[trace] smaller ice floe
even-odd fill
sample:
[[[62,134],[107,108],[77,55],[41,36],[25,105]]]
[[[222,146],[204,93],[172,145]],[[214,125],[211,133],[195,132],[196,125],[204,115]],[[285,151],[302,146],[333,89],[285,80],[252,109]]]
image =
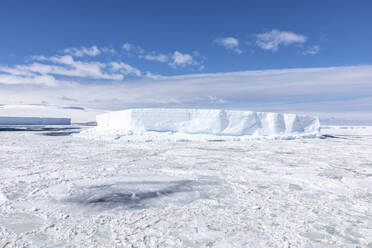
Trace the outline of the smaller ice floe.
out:
[[[178,141],[201,140],[215,141],[234,140],[240,140],[256,138],[269,138],[292,139],[300,137],[317,137],[320,128],[319,119],[315,117],[301,115],[247,111],[226,110],[216,109],[129,109],[125,110],[107,113],[96,116],[97,127],[82,133],[81,136],[95,139],[97,138],[118,139],[126,141],[147,141],[170,140]]]
[[[45,221],[41,218],[37,216],[23,213],[17,213],[19,214],[14,214],[7,216],[0,215],[0,225],[11,231],[16,233],[19,234],[32,231],[37,229],[41,227],[45,224]]]

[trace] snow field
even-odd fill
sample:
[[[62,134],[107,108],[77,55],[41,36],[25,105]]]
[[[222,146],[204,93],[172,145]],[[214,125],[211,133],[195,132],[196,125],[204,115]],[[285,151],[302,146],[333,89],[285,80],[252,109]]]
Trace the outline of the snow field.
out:
[[[322,130],[323,134],[333,133],[334,138],[284,140],[256,139],[239,142],[142,142],[124,143],[113,140],[91,140],[68,136],[55,137],[36,135],[31,132],[0,132],[2,143],[0,147],[0,191],[7,200],[0,202],[0,247],[218,247],[335,247],[366,248],[372,246],[372,159],[370,149],[372,145],[372,128],[351,129],[358,133],[348,134],[349,129],[332,127]]]

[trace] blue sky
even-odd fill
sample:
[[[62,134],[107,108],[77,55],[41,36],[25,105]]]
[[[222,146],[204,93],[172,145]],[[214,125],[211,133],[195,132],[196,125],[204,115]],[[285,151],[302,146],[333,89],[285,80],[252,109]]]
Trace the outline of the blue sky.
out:
[[[41,95],[21,103],[42,103],[69,104],[59,99],[70,99],[69,89],[79,87],[88,92],[94,87],[106,85],[121,90],[115,95],[98,96],[85,97],[73,96],[78,100],[77,104],[90,105],[103,108],[123,108],[129,106],[140,106],[167,105],[207,107],[262,106],[272,105],[275,110],[278,104],[290,110],[289,103],[304,103],[303,111],[345,112],[342,104],[333,104],[331,109],[318,107],[321,100],[325,102],[355,99],[358,103],[352,111],[368,109],[372,92],[370,66],[372,62],[371,1],[173,1],[13,1],[3,0],[0,4],[0,73],[1,103],[17,103],[33,92],[43,92],[47,95],[55,94],[55,99]],[[151,89],[162,90],[158,96],[151,98],[144,93],[129,103],[121,98],[136,88],[145,92]],[[260,80],[248,72],[237,81],[235,73],[240,71],[262,71]],[[293,95],[286,93],[286,87],[300,88],[306,82],[303,92],[296,91]],[[283,85],[281,92],[272,92],[273,85],[267,82]],[[268,89],[258,92],[251,89],[259,86],[264,81]],[[192,102],[183,100],[191,91],[196,91]],[[311,87],[318,84],[324,86],[323,93]],[[214,89],[216,76],[224,82]],[[312,72],[313,68],[323,68],[322,73]],[[316,82],[306,80],[309,72]],[[300,75],[288,69],[297,69],[304,73]],[[336,75],[345,75],[347,82]],[[352,69],[354,78],[348,78]],[[196,77],[201,81],[189,81]],[[277,76],[285,73],[286,78]],[[344,87],[341,91],[334,87]],[[331,75],[322,75],[328,71]],[[354,82],[358,87],[352,87]]]
[[[54,55],[57,51],[70,47],[93,46],[113,48],[117,50],[126,42],[139,46],[146,50],[165,54],[177,51],[190,54],[195,51],[199,52],[205,68],[203,72],[221,72],[275,68],[318,67],[346,65],[367,64],[372,63],[372,32],[369,32],[372,24],[371,12],[372,8],[372,1],[90,1],[9,1],[5,0],[1,2],[0,11],[1,48],[0,50],[1,64],[9,64],[22,63],[29,55]],[[291,32],[305,36],[308,40],[288,45],[280,45],[278,51],[264,50],[257,46],[255,35],[273,30],[274,29]],[[152,70],[156,73],[171,74],[187,73],[193,70],[184,68],[176,70],[154,63],[145,63],[132,58],[120,58],[144,70]],[[244,52],[240,55],[224,49],[212,41],[225,37],[233,37],[239,40],[239,48]],[[318,45],[319,49],[316,55],[302,55],[304,51]]]

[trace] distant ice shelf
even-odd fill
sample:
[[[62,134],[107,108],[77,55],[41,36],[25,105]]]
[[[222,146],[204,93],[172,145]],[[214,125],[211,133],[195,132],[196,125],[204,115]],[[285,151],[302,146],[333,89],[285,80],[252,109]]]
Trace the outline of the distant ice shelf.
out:
[[[79,106],[63,105],[55,105],[40,104],[36,105],[0,105],[0,117],[25,117],[48,118],[52,117],[55,118],[66,118],[71,119],[71,123],[82,123],[95,122],[95,117],[99,114],[105,113],[106,111],[87,108]]]
[[[71,125],[71,119],[67,118],[51,118],[31,117],[1,117],[0,115],[0,125]]]
[[[106,113],[97,116],[97,130],[101,132],[105,130],[109,131],[136,132],[166,132],[188,134],[197,134],[227,136],[263,136],[280,135],[303,134],[311,134],[318,133],[320,128],[319,119],[315,117],[300,115],[263,112],[246,111],[215,109],[167,109],[150,108],[146,109],[131,109]]]

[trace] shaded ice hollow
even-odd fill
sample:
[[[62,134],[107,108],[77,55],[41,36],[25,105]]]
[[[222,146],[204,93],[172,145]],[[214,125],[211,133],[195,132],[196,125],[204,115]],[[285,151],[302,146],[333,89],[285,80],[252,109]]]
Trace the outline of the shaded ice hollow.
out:
[[[213,109],[152,109],[131,109],[106,113],[96,116],[98,130],[114,130],[152,132],[169,132],[191,134],[202,134],[226,136],[233,136],[254,135],[262,136],[292,134],[311,134],[318,133],[320,125],[317,117],[306,116],[302,115],[261,112]]]

